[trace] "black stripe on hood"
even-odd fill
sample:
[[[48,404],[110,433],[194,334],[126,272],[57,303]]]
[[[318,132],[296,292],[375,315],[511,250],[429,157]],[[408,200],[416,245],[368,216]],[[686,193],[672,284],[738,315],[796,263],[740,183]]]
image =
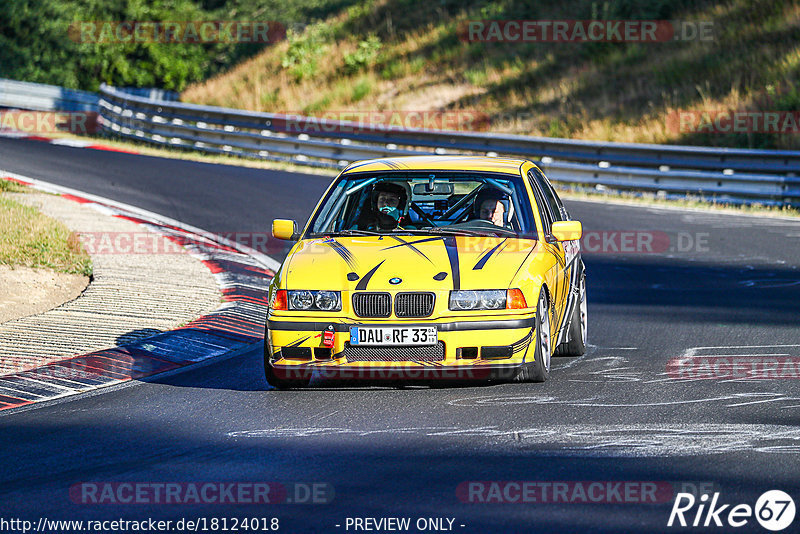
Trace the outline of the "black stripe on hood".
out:
[[[448,257],[451,269],[453,281],[453,290],[460,290],[460,273],[458,251],[456,236],[444,236],[443,241]]]
[[[355,289],[358,290],[366,290],[369,282],[372,277],[379,268],[386,260],[383,260],[369,271],[368,273],[363,276],[357,285]]]

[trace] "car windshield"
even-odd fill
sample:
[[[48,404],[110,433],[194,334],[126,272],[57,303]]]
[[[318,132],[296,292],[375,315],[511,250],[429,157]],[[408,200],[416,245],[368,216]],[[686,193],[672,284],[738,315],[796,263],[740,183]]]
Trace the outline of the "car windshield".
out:
[[[428,234],[448,234],[535,237],[535,228],[527,193],[520,177],[514,174],[431,172],[363,174],[343,175],[327,195],[313,216],[308,227],[306,238],[335,235]]]

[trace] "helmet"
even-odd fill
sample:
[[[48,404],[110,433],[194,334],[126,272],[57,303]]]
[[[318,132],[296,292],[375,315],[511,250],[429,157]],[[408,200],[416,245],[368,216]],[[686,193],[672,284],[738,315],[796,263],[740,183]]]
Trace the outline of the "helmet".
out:
[[[371,196],[371,207],[374,211],[378,211],[377,206],[378,194],[381,192],[388,192],[396,194],[399,196],[400,200],[398,207],[401,213],[406,213],[406,206],[409,196],[407,184],[405,186],[397,183],[380,181],[382,182],[377,182],[373,188]]]
[[[397,182],[380,181],[375,183],[369,197],[369,205],[365,206],[358,219],[358,228],[363,229],[374,227],[380,230],[390,230],[396,228],[399,224],[403,224],[407,215],[411,190],[406,182]],[[386,192],[393,193],[399,196],[399,202],[396,210],[394,214],[385,213],[378,210],[377,205],[378,197],[381,192]]]

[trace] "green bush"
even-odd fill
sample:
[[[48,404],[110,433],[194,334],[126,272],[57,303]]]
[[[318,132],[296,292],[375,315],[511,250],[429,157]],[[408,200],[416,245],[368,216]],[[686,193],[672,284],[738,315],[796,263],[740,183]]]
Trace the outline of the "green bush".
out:
[[[375,62],[382,46],[381,40],[375,34],[370,34],[366,39],[359,42],[356,51],[344,55],[345,68],[348,74],[353,74],[365,68],[372,66]]]
[[[324,53],[326,49],[325,38],[320,26],[308,28],[304,33],[289,32],[289,43],[288,49],[281,59],[281,64],[283,68],[288,68],[290,72],[297,82],[312,77],[317,73],[317,61]]]
[[[354,86],[351,95],[351,102],[357,102],[361,100],[369,94],[371,90],[371,82],[367,79],[362,79]]]

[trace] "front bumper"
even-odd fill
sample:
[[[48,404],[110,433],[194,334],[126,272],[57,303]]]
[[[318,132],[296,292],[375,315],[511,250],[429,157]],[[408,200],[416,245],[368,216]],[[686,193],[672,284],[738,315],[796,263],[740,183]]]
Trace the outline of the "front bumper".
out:
[[[459,380],[480,379],[511,376],[525,361],[533,361],[535,314],[488,316],[462,318],[446,318],[435,320],[371,320],[367,322],[345,319],[339,320],[305,317],[270,316],[267,322],[265,341],[265,358],[276,372],[291,376],[309,371],[334,378],[395,379],[401,380],[438,378]],[[426,351],[407,351],[412,355],[407,358],[382,347],[359,347],[359,361],[350,361],[347,356],[355,353],[349,342],[351,326],[435,326],[438,331],[438,340],[443,345],[436,358],[412,356]],[[323,345],[323,334],[327,329],[334,332],[333,346],[329,348]],[[365,351],[370,361],[363,361]]]

